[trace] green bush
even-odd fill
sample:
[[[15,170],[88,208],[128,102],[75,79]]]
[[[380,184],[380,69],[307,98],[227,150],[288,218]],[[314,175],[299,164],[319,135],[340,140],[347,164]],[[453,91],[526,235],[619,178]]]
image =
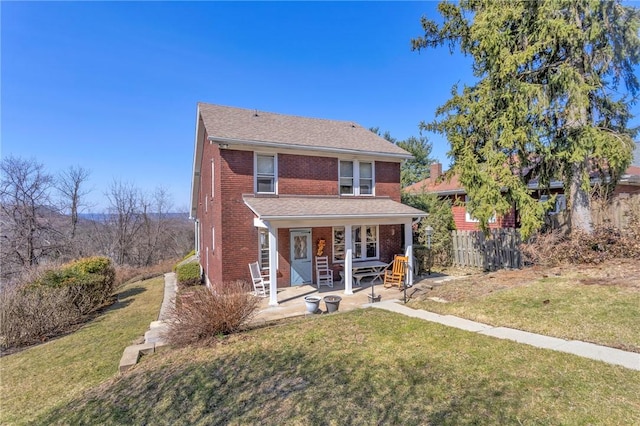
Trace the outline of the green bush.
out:
[[[179,285],[184,286],[192,286],[197,285],[201,283],[201,274],[200,267],[199,263],[195,262],[192,262],[179,265],[176,268],[177,281]]]
[[[56,269],[52,269],[44,272],[40,279],[36,280],[32,286],[40,286],[52,288],[67,288],[73,304],[82,316],[101,307],[109,301],[115,289],[115,270],[109,258],[95,257],[79,259],[63,265]]]

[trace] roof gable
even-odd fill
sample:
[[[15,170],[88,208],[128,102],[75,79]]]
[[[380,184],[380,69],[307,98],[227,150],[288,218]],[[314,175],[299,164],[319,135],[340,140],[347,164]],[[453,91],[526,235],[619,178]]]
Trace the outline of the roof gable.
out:
[[[386,154],[395,158],[410,158],[411,154],[367,129],[353,122],[295,116],[203,103],[198,103],[198,109],[210,140],[249,142],[256,144],[275,145],[287,145],[293,148],[305,148],[366,153],[379,155]]]

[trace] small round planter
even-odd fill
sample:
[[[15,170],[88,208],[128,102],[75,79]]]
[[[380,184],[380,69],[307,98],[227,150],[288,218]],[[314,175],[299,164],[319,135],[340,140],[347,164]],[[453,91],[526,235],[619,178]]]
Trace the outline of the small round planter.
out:
[[[324,297],[324,301],[327,309],[327,312],[330,313],[338,311],[339,306],[340,302],[343,299],[339,296],[333,295],[329,295]]]
[[[307,296],[304,298],[307,311],[307,312],[312,313],[317,313],[319,310],[320,301],[322,300],[320,297],[316,296]]]

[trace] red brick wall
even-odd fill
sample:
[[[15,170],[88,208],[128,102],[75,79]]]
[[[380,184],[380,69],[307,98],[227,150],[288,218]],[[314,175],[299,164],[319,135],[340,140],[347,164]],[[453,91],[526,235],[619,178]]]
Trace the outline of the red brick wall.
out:
[[[253,225],[254,214],[244,204],[242,195],[254,193],[253,170],[254,152],[219,148],[217,144],[210,144],[205,133],[201,174],[198,213],[201,229],[201,263],[209,280],[213,282],[228,282],[237,280],[250,281],[248,263],[258,261],[258,231]],[[310,157],[286,154],[278,154],[278,194],[307,195],[338,195],[338,159],[327,157]],[[396,201],[400,201],[400,174],[399,163],[375,162],[376,196],[389,196]],[[278,229],[278,287],[290,285],[289,242],[289,229]],[[387,261],[395,254],[400,252],[401,226],[380,226],[381,259]],[[331,257],[332,227],[312,229],[313,252],[314,258],[317,250],[317,240],[321,237],[326,239],[325,253]],[[211,188],[211,159],[214,160],[215,188]],[[215,249],[212,251],[212,227],[215,227]],[[207,259],[206,250],[208,246],[210,251]]]
[[[203,147],[203,161],[201,165],[201,174],[199,192],[198,210],[197,215],[200,222],[200,261],[206,275],[211,282],[219,282],[222,278],[221,216],[214,213],[220,209],[221,203],[220,199],[219,182],[220,171],[218,166],[220,162],[220,150],[217,145],[208,143],[205,131]],[[212,160],[214,164],[214,171],[216,175],[214,181],[216,188],[212,188],[212,169],[211,164]],[[213,242],[213,235],[212,228],[215,228],[215,242]]]
[[[376,161],[375,166],[375,192],[376,196],[387,196],[395,201],[400,202],[400,163]]]
[[[456,228],[457,230],[466,231],[474,231],[480,229],[478,222],[468,222],[466,219],[466,208],[462,205],[452,205],[452,211]],[[488,224],[490,229],[503,228],[511,228],[515,227],[516,223],[515,210],[513,210],[503,218],[497,218],[496,222]]]
[[[402,244],[403,234],[403,225],[381,225],[379,228],[379,242],[380,246],[379,248],[380,260],[387,263],[391,262],[395,254],[404,254],[404,248]]]
[[[220,208],[221,226],[222,265],[224,282],[239,280],[250,281],[250,276],[248,264],[258,260],[258,231],[253,225],[254,214],[247,208],[243,201],[242,194],[253,193],[253,152],[224,149],[220,151],[221,156],[220,165],[220,189],[219,194],[222,199]]]
[[[284,154],[278,154],[278,190],[279,194],[303,195],[338,195],[338,159],[325,157],[312,157]]]

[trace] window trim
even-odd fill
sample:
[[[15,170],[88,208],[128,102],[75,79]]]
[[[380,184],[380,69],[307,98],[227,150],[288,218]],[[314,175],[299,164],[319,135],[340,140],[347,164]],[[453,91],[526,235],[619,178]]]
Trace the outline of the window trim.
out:
[[[213,158],[211,161],[211,197],[212,201],[214,199],[215,191],[215,163]]]
[[[351,160],[347,159],[339,159],[338,164],[338,192],[340,196],[362,196],[371,197],[375,196],[376,177],[375,168],[376,161],[366,161],[355,159]],[[349,193],[342,193],[341,191],[342,167],[343,162],[352,164],[353,176],[351,176],[352,182],[351,189],[353,190]],[[371,180],[371,184],[370,193],[362,193],[361,191],[360,164],[371,164],[371,178],[365,178]],[[344,178],[349,178],[348,176]]]
[[[269,194],[278,195],[278,157],[277,153],[254,152],[254,170],[253,174],[254,186],[254,194]],[[274,166],[273,183],[273,192],[258,191],[258,157],[273,157]]]
[[[352,233],[355,233],[355,228],[361,228],[360,234],[361,238],[359,244],[361,244],[360,253],[364,257],[353,257],[353,259],[358,261],[377,260],[380,258],[380,234],[379,225],[351,225]],[[344,258],[340,259],[335,258],[336,252],[335,231],[341,229],[343,232],[343,243],[338,244],[344,246],[346,242],[346,226],[334,226],[332,229],[332,263],[337,263],[339,264],[344,263]],[[366,257],[367,249],[366,231],[368,227],[374,228],[376,237],[375,239],[376,249],[375,257]],[[352,252],[355,251],[356,240],[352,237]],[[346,247],[343,251],[343,255],[346,255]],[[364,242],[362,239],[364,235]]]
[[[269,265],[269,233],[267,228],[258,228],[258,262],[261,270],[268,269]],[[261,241],[261,234],[264,233],[265,243],[265,247],[262,246]],[[264,250],[266,250],[266,264],[267,265],[263,264],[263,260]]]

